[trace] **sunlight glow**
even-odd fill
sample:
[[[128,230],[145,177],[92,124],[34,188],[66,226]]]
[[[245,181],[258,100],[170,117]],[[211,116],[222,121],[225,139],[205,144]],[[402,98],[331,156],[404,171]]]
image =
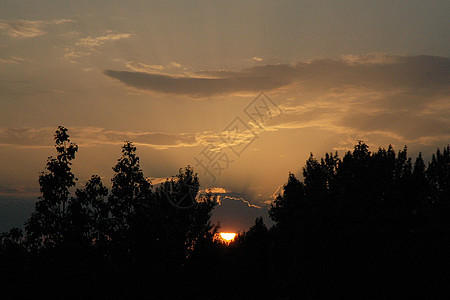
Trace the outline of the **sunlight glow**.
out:
[[[231,233],[221,232],[220,235],[222,239],[228,242],[232,241],[235,238],[236,234],[237,233]]]

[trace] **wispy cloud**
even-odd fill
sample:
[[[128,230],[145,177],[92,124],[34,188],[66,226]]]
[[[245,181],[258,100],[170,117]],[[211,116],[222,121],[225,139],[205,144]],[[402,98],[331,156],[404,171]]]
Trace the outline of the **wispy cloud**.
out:
[[[73,59],[91,55],[98,52],[100,47],[101,47],[106,43],[113,42],[118,40],[125,39],[129,38],[135,34],[129,33],[109,33],[104,35],[93,37],[89,36],[87,37],[81,38],[72,46],[64,49],[64,58],[68,59],[73,61]]]
[[[54,128],[44,127],[46,128],[37,128],[39,129],[29,127],[13,128],[0,128],[0,146],[9,146],[23,148],[31,148],[48,147],[52,145],[45,141],[50,141],[53,136]]]
[[[160,72],[164,70],[165,68],[165,66],[161,65],[150,65],[142,63],[132,61],[128,61],[126,65],[128,68],[134,71],[139,72],[151,73]]]
[[[26,61],[25,60],[24,58],[16,57],[12,57],[10,58],[0,58],[0,64],[18,64],[20,62]]]
[[[133,35],[131,34],[108,34],[103,36],[91,37],[81,38],[76,44],[76,46],[84,47],[92,49],[94,49],[101,46],[105,43],[110,41],[114,41],[122,39],[128,38]]]
[[[165,181],[170,179],[167,177],[149,177],[148,179],[154,186],[165,182],[167,182]]]
[[[35,37],[46,33],[41,28],[45,22],[41,21],[15,20],[17,21],[0,21],[0,29],[9,36],[15,38],[26,38]]]
[[[261,206],[260,206],[253,204],[252,204],[248,201],[241,197],[236,197],[226,196],[222,199],[227,199],[244,203],[246,205],[249,207],[254,208],[261,209]]]
[[[184,133],[174,133],[152,132],[140,132],[112,131],[94,127],[84,127],[82,128],[73,128],[73,140],[78,142],[80,145],[93,146],[109,144],[114,145],[122,145],[124,141],[131,141],[138,146],[142,146],[160,150],[172,148],[185,147],[190,147],[199,145],[199,141],[197,139],[196,134]]]
[[[215,151],[247,141],[247,137],[245,134],[238,136],[231,142],[223,141],[218,133],[209,131],[186,133],[151,132],[145,131],[117,131],[96,127],[73,127],[69,128],[72,141],[83,147],[94,147],[104,145],[116,145],[120,147],[126,141],[130,141],[139,146],[147,147],[158,150],[163,150],[173,148],[177,148],[212,145]],[[4,127],[0,129],[0,146],[7,146],[25,148],[51,147],[53,143],[52,139],[55,129],[51,127],[37,128],[26,127],[14,128]]]
[[[180,74],[185,75],[189,75],[192,73],[184,71],[187,70],[180,64],[176,62],[171,62],[165,65],[160,65],[148,64],[140,62],[132,61],[126,61],[126,67],[135,72],[146,73],[150,74],[163,75],[171,76],[174,73],[180,75]]]
[[[74,127],[69,129],[72,141],[83,147],[94,147],[104,145],[116,145],[120,147],[126,141],[131,141],[136,145],[161,150],[172,148],[191,147],[206,144],[208,133],[178,133],[148,132],[114,131],[96,127]],[[53,143],[52,139],[55,129],[50,127],[38,128],[25,127],[17,128],[8,128],[4,127],[0,129],[0,146],[5,146],[25,148],[51,147]]]
[[[253,204],[241,197],[223,196],[220,201],[220,205],[215,207],[212,214],[212,219],[215,223],[219,222],[221,226],[221,230],[234,232],[246,230],[254,224],[254,220],[258,217],[263,217],[266,224],[270,223],[268,216],[268,212],[266,207],[261,207]]]
[[[13,38],[30,38],[46,34],[47,32],[43,29],[47,26],[56,25],[61,25],[66,23],[75,22],[74,20],[64,19],[57,19],[48,21],[40,20],[26,20],[21,19],[17,20],[0,20],[0,31],[9,36]]]
[[[229,192],[231,192],[230,191],[222,187],[212,187],[210,188],[204,189],[199,191],[200,193],[204,193],[221,194],[225,194]]]
[[[217,196],[217,200],[219,205],[222,205],[222,201],[227,199],[240,202],[246,205],[247,207],[256,208],[260,209],[262,207],[251,203],[243,198],[240,194],[234,192],[223,187],[209,187],[211,188],[206,188],[199,191],[199,193],[205,194],[206,193],[211,193],[216,195]]]
[[[351,146],[359,139],[367,141],[371,138],[378,143],[388,141],[388,143],[415,144],[447,143],[450,139],[450,109],[446,108],[436,113],[423,113],[428,105],[418,106],[411,105],[396,109],[389,109],[378,99],[364,99],[368,102],[353,101],[345,103],[324,97],[320,102],[313,102],[291,107],[285,107],[285,114],[280,118],[269,120],[265,123],[265,131],[294,130],[308,128],[314,128],[327,131],[334,134],[340,134],[342,138],[349,137]]]

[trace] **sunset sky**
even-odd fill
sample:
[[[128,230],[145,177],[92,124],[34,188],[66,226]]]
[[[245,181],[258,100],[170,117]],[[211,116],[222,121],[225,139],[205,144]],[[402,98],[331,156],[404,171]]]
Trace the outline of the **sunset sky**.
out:
[[[0,232],[21,225],[29,216],[39,195],[38,176],[44,170],[47,157],[54,154],[53,134],[59,124],[67,127],[72,141],[79,145],[79,152],[72,166],[80,188],[92,174],[99,174],[108,187],[124,141],[132,141],[137,146],[144,174],[156,184],[177,173],[179,168],[191,165],[198,172],[202,190],[210,189],[219,195],[221,205],[215,208],[213,219],[221,222],[223,231],[246,231],[257,216],[263,215],[267,224],[267,206],[286,181],[290,171],[300,176],[302,168],[311,151],[319,158],[326,152],[349,150],[359,140],[364,140],[373,150],[392,144],[397,151],[408,144],[409,154],[415,156],[420,150],[426,159],[438,148],[450,143],[449,59],[450,1],[156,1],[35,1],[0,1]],[[259,120],[252,112],[265,110],[264,103],[271,113]],[[203,168],[207,161],[206,153],[211,160],[208,169]],[[218,173],[215,163],[225,168]]]

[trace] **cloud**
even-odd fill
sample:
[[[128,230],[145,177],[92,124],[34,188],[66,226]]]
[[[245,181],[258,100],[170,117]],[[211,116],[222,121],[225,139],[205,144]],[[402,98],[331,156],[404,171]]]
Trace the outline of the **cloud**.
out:
[[[416,142],[422,138],[429,138],[433,136],[450,139],[450,118],[444,119],[438,119],[427,116],[420,116],[412,114],[400,114],[393,112],[381,112],[370,114],[362,113],[351,113],[342,118],[340,124],[347,127],[353,128],[357,128],[362,131],[367,132],[382,132],[389,133],[398,138],[412,142]]]
[[[0,21],[0,30],[4,31],[8,36],[15,38],[26,38],[35,37],[47,33],[39,28],[45,23],[42,21],[35,21],[19,20],[14,21]]]
[[[104,145],[113,145],[122,146],[125,141],[131,141],[137,146],[147,147],[158,150],[163,150],[173,148],[203,146],[212,147],[207,150],[218,151],[224,148],[235,145],[248,140],[245,134],[238,136],[232,141],[222,141],[218,133],[209,131],[188,133],[175,133],[159,132],[137,131],[117,131],[96,127],[69,127],[71,140],[80,146],[87,147],[94,147]],[[53,136],[56,128],[50,127],[39,128],[23,127],[16,128],[0,127],[0,146],[5,146],[27,148],[52,147],[53,143]]]
[[[95,127],[76,127],[69,128],[70,132],[71,140],[80,146],[121,145],[126,141],[130,141],[139,146],[143,146],[161,150],[170,148],[195,146],[199,144],[196,134],[178,133],[141,132],[111,131]],[[55,128],[45,127],[47,128],[37,128],[24,127],[20,128],[0,128],[0,145],[7,146],[27,148],[40,147],[50,147],[54,144],[52,140],[54,134]]]
[[[107,35],[94,37],[90,37],[82,38],[76,43],[76,46],[84,47],[93,49],[101,46],[105,43],[109,41],[114,41],[126,38],[128,38],[133,35],[131,34],[109,34]]]
[[[201,194],[209,191],[216,195],[216,199],[219,204],[213,209],[212,218],[213,223],[220,223],[221,227],[220,231],[239,232],[247,231],[253,225],[256,218],[263,217],[265,224],[270,226],[274,223],[269,219],[268,212],[268,207],[264,206],[256,205],[247,200],[243,194],[233,192],[223,187],[211,187],[200,191]]]
[[[262,207],[251,203],[243,198],[238,194],[220,187],[212,187],[214,188],[210,188],[199,191],[203,193],[209,192],[216,195],[218,204],[222,205],[222,200],[227,199],[241,202],[245,204],[249,207],[258,208],[258,209],[262,208]]]
[[[170,62],[169,65],[170,67],[177,68],[181,68],[182,66],[182,65],[176,62]]]
[[[71,22],[76,22],[68,19],[57,19],[48,21],[38,20],[26,20],[20,19],[11,21],[5,20],[0,20],[0,31],[13,38],[30,38],[46,34],[47,33],[43,28],[50,25],[60,25]]]
[[[46,147],[51,146],[45,141],[51,141],[55,130],[54,128],[41,128],[37,129],[28,127],[16,128],[4,128],[0,128],[0,146],[10,146],[23,148],[27,148]]]
[[[189,133],[172,133],[158,132],[136,131],[117,131],[96,127],[69,127],[71,140],[80,146],[87,147],[94,147],[104,145],[113,145],[122,146],[125,141],[131,141],[137,146],[148,147],[157,150],[162,150],[174,148],[201,146],[209,146],[208,150],[215,151],[247,141],[247,135],[245,134],[238,136],[232,141],[222,141],[218,133],[209,131]],[[16,128],[0,127],[0,146],[4,146],[24,148],[29,148],[52,147],[53,143],[53,136],[56,128],[50,127],[39,128],[23,127]]]
[[[153,186],[166,182],[169,178],[167,177],[149,177],[148,180],[150,180]]]
[[[248,76],[242,75],[234,77],[216,78],[187,77],[153,74],[141,72],[118,71],[112,70],[107,70],[103,72],[105,75],[120,81],[128,86],[144,90],[148,90],[160,93],[187,95],[195,97],[206,97],[221,94],[243,91],[248,91],[257,92],[263,90],[270,90],[284,85],[287,83],[273,78],[269,76]]]
[[[239,197],[237,197],[225,196],[224,199],[227,199],[236,201],[244,203],[247,207],[260,209],[263,207],[256,205],[252,204],[248,201],[243,198]]]
[[[318,60],[293,66],[296,70],[295,75],[300,80],[284,91],[279,91],[277,95],[284,96],[288,99],[281,104],[284,114],[278,118],[270,119],[264,124],[266,131],[290,130],[306,128],[316,128],[338,134],[344,139],[350,137],[354,144],[357,139],[372,140],[376,143],[425,144],[447,143],[450,138],[450,124],[449,85],[450,62],[448,58],[428,56],[412,56],[408,57],[374,54],[363,56],[347,56],[339,60]]]
[[[166,68],[162,65],[150,65],[142,63],[131,61],[127,63],[126,66],[132,70],[138,72],[142,72],[149,73],[160,72]]]
[[[266,225],[270,225],[271,221],[269,220],[267,208],[254,205],[247,201],[243,198],[239,197],[224,196],[221,200],[219,205],[214,208],[212,215],[212,221],[215,223],[220,222],[221,227],[221,231],[238,232],[246,231],[253,225],[256,218],[262,216]]]
[[[16,57],[12,57],[8,59],[4,59],[0,58],[0,64],[18,64],[20,62],[26,61],[25,60],[24,58]]]
[[[180,73],[185,76],[191,75],[191,72],[186,72],[182,65],[176,62],[171,62],[165,65],[161,65],[147,64],[141,62],[131,61],[126,61],[126,67],[135,72],[146,73],[151,74],[171,76],[173,75],[173,73],[180,75]],[[121,61],[119,58],[117,61]]]
[[[221,194],[225,194],[231,191],[224,189],[226,188],[218,187],[214,187],[205,189],[199,191],[199,193],[204,193]]]
[[[387,143],[415,144],[446,143],[450,138],[450,118],[449,91],[450,59],[436,56],[399,56],[375,53],[361,56],[352,55],[336,59],[322,59],[288,65],[284,64],[257,66],[239,72],[219,70],[211,70],[192,72],[188,75],[179,76],[145,72],[105,71],[106,75],[119,80],[129,86],[154,92],[171,93],[193,96],[212,96],[217,94],[247,91],[271,90],[282,101],[279,105],[284,112],[281,116],[266,121],[263,130],[247,120],[250,130],[240,132],[234,141],[236,145],[242,144],[265,131],[272,131],[316,128],[340,135],[344,139],[350,137],[355,141],[359,139],[367,140],[371,139],[378,143]],[[222,135],[217,134],[215,139],[210,133],[206,134],[199,133],[196,138],[203,144],[212,144],[218,149],[235,145],[221,141]]]
[[[257,66],[238,72],[232,72],[220,70],[202,71],[195,73],[203,77],[189,76],[172,76],[160,74],[150,74],[142,70],[133,72],[113,70],[105,70],[104,74],[120,81],[130,87],[156,92],[205,97],[221,94],[241,92],[254,92],[275,90],[294,83],[302,87],[306,90],[328,90],[345,86],[365,87],[370,89],[399,90],[409,90],[439,93],[443,90],[448,90],[448,80],[450,62],[448,58],[432,56],[395,56],[384,54],[371,54],[362,56],[345,56],[339,59],[321,59],[293,64],[277,64]]]
[[[313,128],[327,131],[340,135],[342,139],[350,139],[352,145],[358,140],[373,140],[375,144],[386,143],[414,144],[447,143],[450,138],[450,109],[441,104],[441,111],[434,111],[433,107],[435,103],[429,99],[423,99],[424,102],[430,101],[430,105],[407,105],[400,107],[392,103],[386,106],[383,102],[383,96],[375,94],[369,97],[348,102],[338,101],[332,96],[322,96],[320,101],[316,103],[314,101],[297,106],[285,107],[285,112],[281,117],[266,121],[264,129],[269,131],[291,130]]]
[[[11,59],[1,59],[0,57],[0,64],[16,64],[17,62],[15,60]]]
[[[98,49],[106,43],[129,38],[135,34],[129,33],[111,33],[95,37],[88,36],[88,37],[81,38],[72,46],[64,49],[64,58],[68,59],[72,61],[76,58],[79,58],[84,56],[88,56],[98,52]]]
[[[252,58],[252,61],[259,62],[263,61],[263,59],[259,57],[256,56]]]
[[[101,128],[91,127],[84,127],[80,128],[73,128],[72,133],[72,139],[81,145],[89,146],[93,146],[109,144],[114,145],[122,145],[126,141],[132,141],[135,145],[148,147],[159,150],[182,147],[190,147],[198,145],[199,143],[195,134],[183,133],[172,133],[150,132],[108,131]]]
[[[284,183],[283,185],[279,185],[275,190],[271,196],[271,199],[266,201],[265,203],[267,204],[271,204],[277,197],[283,193]]]

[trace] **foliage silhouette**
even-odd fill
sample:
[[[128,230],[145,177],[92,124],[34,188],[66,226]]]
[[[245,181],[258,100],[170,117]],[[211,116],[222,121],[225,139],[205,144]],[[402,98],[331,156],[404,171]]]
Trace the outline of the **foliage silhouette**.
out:
[[[450,250],[448,197],[449,169],[449,145],[442,153],[438,150],[426,169],[420,153],[413,166],[405,148],[396,154],[391,146],[371,154],[364,142],[359,142],[352,152],[347,152],[341,161],[337,155],[327,154],[319,162],[311,155],[303,169],[303,183],[291,173],[281,195],[272,204],[269,214],[276,224],[271,230],[275,239],[272,256],[279,270],[280,286],[296,286],[292,278],[298,283],[306,273],[309,278],[304,278],[305,288],[301,293],[312,293],[317,295],[324,285],[335,293],[339,290],[389,297],[394,291],[413,294],[418,293],[424,296],[437,295],[442,296],[442,279],[448,270],[449,260],[444,252]]]
[[[136,147],[130,141],[124,144],[121,156],[113,168],[114,174],[109,192],[99,176],[94,175],[71,195],[77,181],[70,168],[79,147],[70,142],[67,128],[59,126],[55,134],[56,157],[49,157],[44,171],[39,177],[41,195],[36,204],[36,210],[25,224],[25,231],[15,228],[0,235],[0,279],[4,286],[0,293],[29,297],[121,297],[149,295],[162,298],[185,297],[214,298],[268,298],[289,299],[301,297],[315,298],[358,297],[386,298],[395,296],[446,298],[445,286],[450,264],[450,146],[436,152],[427,165],[420,153],[414,161],[408,157],[406,147],[396,153],[391,146],[373,152],[361,141],[341,158],[335,153],[327,153],[318,160],[311,154],[303,168],[301,180],[290,172],[282,193],[271,204],[269,215],[275,224],[269,230],[259,217],[247,232],[240,233],[232,243],[223,243],[216,237],[220,226],[210,223],[211,213],[217,203],[214,194],[199,195],[199,178],[191,166],[179,170],[177,175],[154,188],[141,169]],[[23,283],[27,289],[17,289]]]
[[[66,205],[69,200],[69,189],[75,185],[76,178],[71,171],[71,162],[75,157],[75,155],[78,150],[78,146],[70,141],[66,128],[59,126],[54,136],[55,146],[57,153],[56,158],[52,157],[48,157],[46,168],[47,171],[42,173],[39,177],[40,190],[42,195],[36,205],[36,210],[26,224],[25,227],[27,234],[27,241],[34,250],[57,247],[62,244],[67,232],[67,216]]]

